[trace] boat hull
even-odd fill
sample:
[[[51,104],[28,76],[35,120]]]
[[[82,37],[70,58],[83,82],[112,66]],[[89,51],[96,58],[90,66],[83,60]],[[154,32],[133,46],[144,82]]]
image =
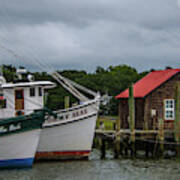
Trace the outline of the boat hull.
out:
[[[92,113],[94,114],[90,114],[83,117],[76,118],[66,122],[48,126],[45,126],[40,136],[40,141],[36,155],[36,159],[45,159],[43,160],[52,159],[78,159],[87,158],[89,155],[91,151],[93,141],[95,125],[96,125],[97,113],[97,112]]]
[[[2,136],[0,138],[0,169],[9,168],[23,168],[32,167],[33,162],[35,154],[39,141],[39,140],[41,129],[34,129],[36,130],[31,130],[23,132],[16,133]]]

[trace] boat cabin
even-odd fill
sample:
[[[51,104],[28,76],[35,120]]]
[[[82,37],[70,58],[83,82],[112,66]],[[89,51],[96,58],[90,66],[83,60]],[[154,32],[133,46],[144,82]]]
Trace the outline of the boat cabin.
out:
[[[48,81],[34,81],[32,80],[32,76],[28,76],[31,77],[25,81],[25,83],[24,78],[22,82],[19,80],[15,83],[6,83],[5,79],[2,76],[0,79],[0,119],[12,117],[20,115],[26,115],[31,113],[35,110],[40,109],[44,107],[44,103],[45,91],[47,89],[54,88],[55,86],[56,85],[52,82]]]

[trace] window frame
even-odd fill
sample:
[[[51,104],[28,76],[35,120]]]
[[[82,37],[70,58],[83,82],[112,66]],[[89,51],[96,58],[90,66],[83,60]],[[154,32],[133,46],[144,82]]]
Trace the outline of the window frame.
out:
[[[36,97],[36,88],[34,87],[30,87],[29,90],[29,97]],[[32,96],[31,91],[33,88],[34,90],[34,94]]]
[[[3,99],[0,98],[0,111],[2,109],[6,109],[7,105],[7,101],[4,97],[4,93],[1,91],[0,90],[0,95],[2,98]]]
[[[7,107],[7,100],[5,99],[1,100],[0,101],[0,111],[2,109],[6,109]]]
[[[38,87],[38,93],[39,97],[42,97],[43,95],[43,91],[42,87]]]
[[[164,118],[165,120],[169,120],[173,121],[175,118],[175,100],[173,99],[165,99],[164,102]],[[167,117],[167,111],[172,111],[172,117]],[[167,106],[167,102],[171,102],[170,101],[174,103],[172,103],[173,107],[165,107]]]

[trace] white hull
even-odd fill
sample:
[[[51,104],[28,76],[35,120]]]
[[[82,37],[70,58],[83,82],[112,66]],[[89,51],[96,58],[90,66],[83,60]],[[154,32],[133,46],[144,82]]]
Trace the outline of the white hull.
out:
[[[28,167],[32,166],[32,165],[39,141],[39,140],[41,129],[35,129],[37,130],[32,130],[24,132],[21,132],[3,136],[0,137],[0,168],[3,167],[9,168],[14,167]]]
[[[40,141],[36,155],[37,159],[57,159],[80,158],[87,157],[90,153],[92,146],[97,116],[99,104],[99,102],[92,101],[91,103],[78,106],[70,109],[65,112],[59,112],[59,118],[62,120],[55,120],[51,119],[43,125],[44,127],[40,136]],[[63,121],[62,116],[66,117]]]

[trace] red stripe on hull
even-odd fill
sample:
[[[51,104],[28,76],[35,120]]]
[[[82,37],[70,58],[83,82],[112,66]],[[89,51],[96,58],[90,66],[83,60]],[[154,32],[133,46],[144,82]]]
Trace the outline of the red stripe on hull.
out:
[[[37,152],[35,157],[37,160],[40,159],[49,159],[47,160],[54,159],[76,159],[87,158],[89,156],[90,152],[91,151],[63,151],[61,152]]]

